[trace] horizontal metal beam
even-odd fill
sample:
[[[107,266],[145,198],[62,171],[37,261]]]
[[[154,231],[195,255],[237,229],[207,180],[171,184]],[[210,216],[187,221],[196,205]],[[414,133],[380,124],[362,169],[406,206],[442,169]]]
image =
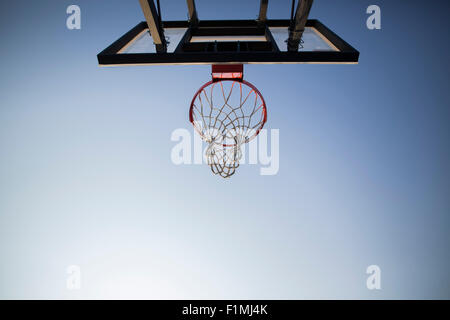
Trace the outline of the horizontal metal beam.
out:
[[[195,36],[250,36],[265,35],[265,28],[249,27],[236,28],[218,27],[220,28],[214,27],[203,27],[199,28],[192,29],[192,34]]]
[[[298,53],[282,52],[278,53],[270,52],[241,52],[237,53],[229,52],[221,52],[213,53],[209,52],[201,53],[196,52],[192,53],[174,54],[164,53],[166,54],[130,54],[108,55],[102,55],[98,57],[99,64],[103,66],[134,65],[188,65],[233,64],[300,64],[304,63],[317,64],[357,64],[359,53],[355,52],[336,52],[330,51],[328,52],[306,52]]]

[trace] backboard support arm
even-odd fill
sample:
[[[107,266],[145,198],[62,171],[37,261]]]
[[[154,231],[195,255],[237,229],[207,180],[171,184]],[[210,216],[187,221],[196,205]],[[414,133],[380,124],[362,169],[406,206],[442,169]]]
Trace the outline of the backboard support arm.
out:
[[[167,45],[164,34],[164,31],[160,22],[162,17],[159,17],[158,12],[156,8],[153,0],[139,0],[140,4],[146,20],[149,30],[158,53],[163,53],[167,52]]]
[[[196,8],[195,4],[195,0],[186,0],[187,2],[189,17],[189,21],[192,27],[193,26],[197,26],[198,24],[198,17]]]
[[[288,51],[293,52],[297,52],[299,48],[302,36],[304,32],[306,23],[314,0],[299,0],[295,14],[293,19],[289,28]]]
[[[258,19],[258,24],[263,24],[266,22],[267,18],[268,0],[261,0],[260,5],[260,9]]]

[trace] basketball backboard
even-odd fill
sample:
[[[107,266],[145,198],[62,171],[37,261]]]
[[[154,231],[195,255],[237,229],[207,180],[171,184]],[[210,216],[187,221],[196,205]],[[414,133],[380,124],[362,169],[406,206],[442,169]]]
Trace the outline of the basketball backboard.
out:
[[[296,8],[293,1],[291,19],[279,20],[267,19],[268,0],[261,0],[258,19],[252,20],[199,20],[194,0],[187,0],[187,10],[190,18],[185,21],[162,21],[158,1],[156,6],[153,0],[139,0],[146,20],[141,22],[100,53],[98,57],[99,64],[103,66],[123,65],[194,64],[257,64],[274,63],[278,64],[289,63],[329,63],[333,64],[358,62],[359,52],[333,32],[318,20],[307,20],[313,0],[298,0]]]
[[[98,63],[103,66],[126,65],[171,65],[208,64],[212,65],[210,81],[201,86],[192,99],[189,111],[189,119],[197,132],[208,145],[205,155],[213,173],[226,178],[231,177],[239,166],[242,155],[242,146],[256,137],[263,128],[267,120],[267,108],[264,98],[255,86],[244,80],[244,64],[326,63],[337,64],[353,64],[358,62],[359,52],[317,20],[307,20],[313,0],[292,0],[291,19],[279,20],[267,19],[268,0],[260,0],[258,19],[252,20],[199,20],[194,0],[186,0],[189,19],[185,21],[162,21],[159,0],[139,0],[146,20],[139,23],[98,55]]]

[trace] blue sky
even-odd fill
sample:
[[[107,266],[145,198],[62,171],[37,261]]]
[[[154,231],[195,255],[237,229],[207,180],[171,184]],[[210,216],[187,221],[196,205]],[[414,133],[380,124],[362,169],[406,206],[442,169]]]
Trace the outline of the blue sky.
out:
[[[245,77],[262,91],[268,107],[267,127],[280,130],[280,172],[274,176],[260,176],[258,166],[243,165],[232,179],[224,180],[212,175],[206,165],[176,166],[170,160],[172,131],[178,128],[189,128],[188,107],[193,94],[209,78],[209,66],[98,67],[96,54],[144,18],[137,1],[96,1],[17,1],[0,4],[2,49],[0,93],[0,298],[118,298],[301,299],[305,298],[362,299],[450,298],[450,235],[449,60],[448,1],[437,1],[426,7],[419,1],[377,1],[382,11],[382,30],[372,31],[365,28],[366,9],[373,1],[316,1],[309,17],[318,18],[361,52],[359,65],[253,65],[245,67]],[[236,19],[257,17],[259,1],[196,1],[200,19]],[[161,1],[164,20],[186,19],[185,1]],[[375,264],[382,269],[381,291],[371,291],[366,288],[366,267]],[[82,30],[66,29],[66,7],[78,3],[82,12]],[[82,290],[66,290],[66,267],[78,264],[82,273]],[[268,18],[289,18],[291,1],[270,1]]]

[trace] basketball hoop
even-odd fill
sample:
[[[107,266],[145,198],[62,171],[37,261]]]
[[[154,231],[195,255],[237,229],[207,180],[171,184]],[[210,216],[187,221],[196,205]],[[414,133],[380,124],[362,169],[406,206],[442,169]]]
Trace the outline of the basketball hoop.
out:
[[[207,163],[211,168],[212,172],[226,178],[232,176],[235,172],[243,155],[241,148],[244,143],[248,143],[257,136],[267,120],[267,113],[265,101],[256,87],[243,79],[243,65],[212,65],[212,80],[203,85],[194,96],[191,103],[189,115],[190,121],[198,133],[208,145],[206,152]]]
[[[206,151],[206,159],[214,173],[226,177],[233,175],[243,155],[243,146],[257,135],[265,124],[267,115],[265,102],[259,91],[251,84],[243,80],[243,64],[357,64],[359,60],[359,52],[338,35],[317,19],[308,19],[314,0],[292,1],[290,19],[268,19],[268,0],[254,1],[255,6],[259,1],[259,14],[257,18],[240,20],[233,19],[207,20],[200,19],[196,9],[195,0],[187,0],[187,18],[180,21],[162,20],[159,0],[155,4],[155,0],[139,0],[146,21],[140,22],[97,55],[98,62],[100,66],[151,65],[212,65],[212,80],[201,87],[192,100],[190,107],[190,120],[199,134],[208,144]]]

